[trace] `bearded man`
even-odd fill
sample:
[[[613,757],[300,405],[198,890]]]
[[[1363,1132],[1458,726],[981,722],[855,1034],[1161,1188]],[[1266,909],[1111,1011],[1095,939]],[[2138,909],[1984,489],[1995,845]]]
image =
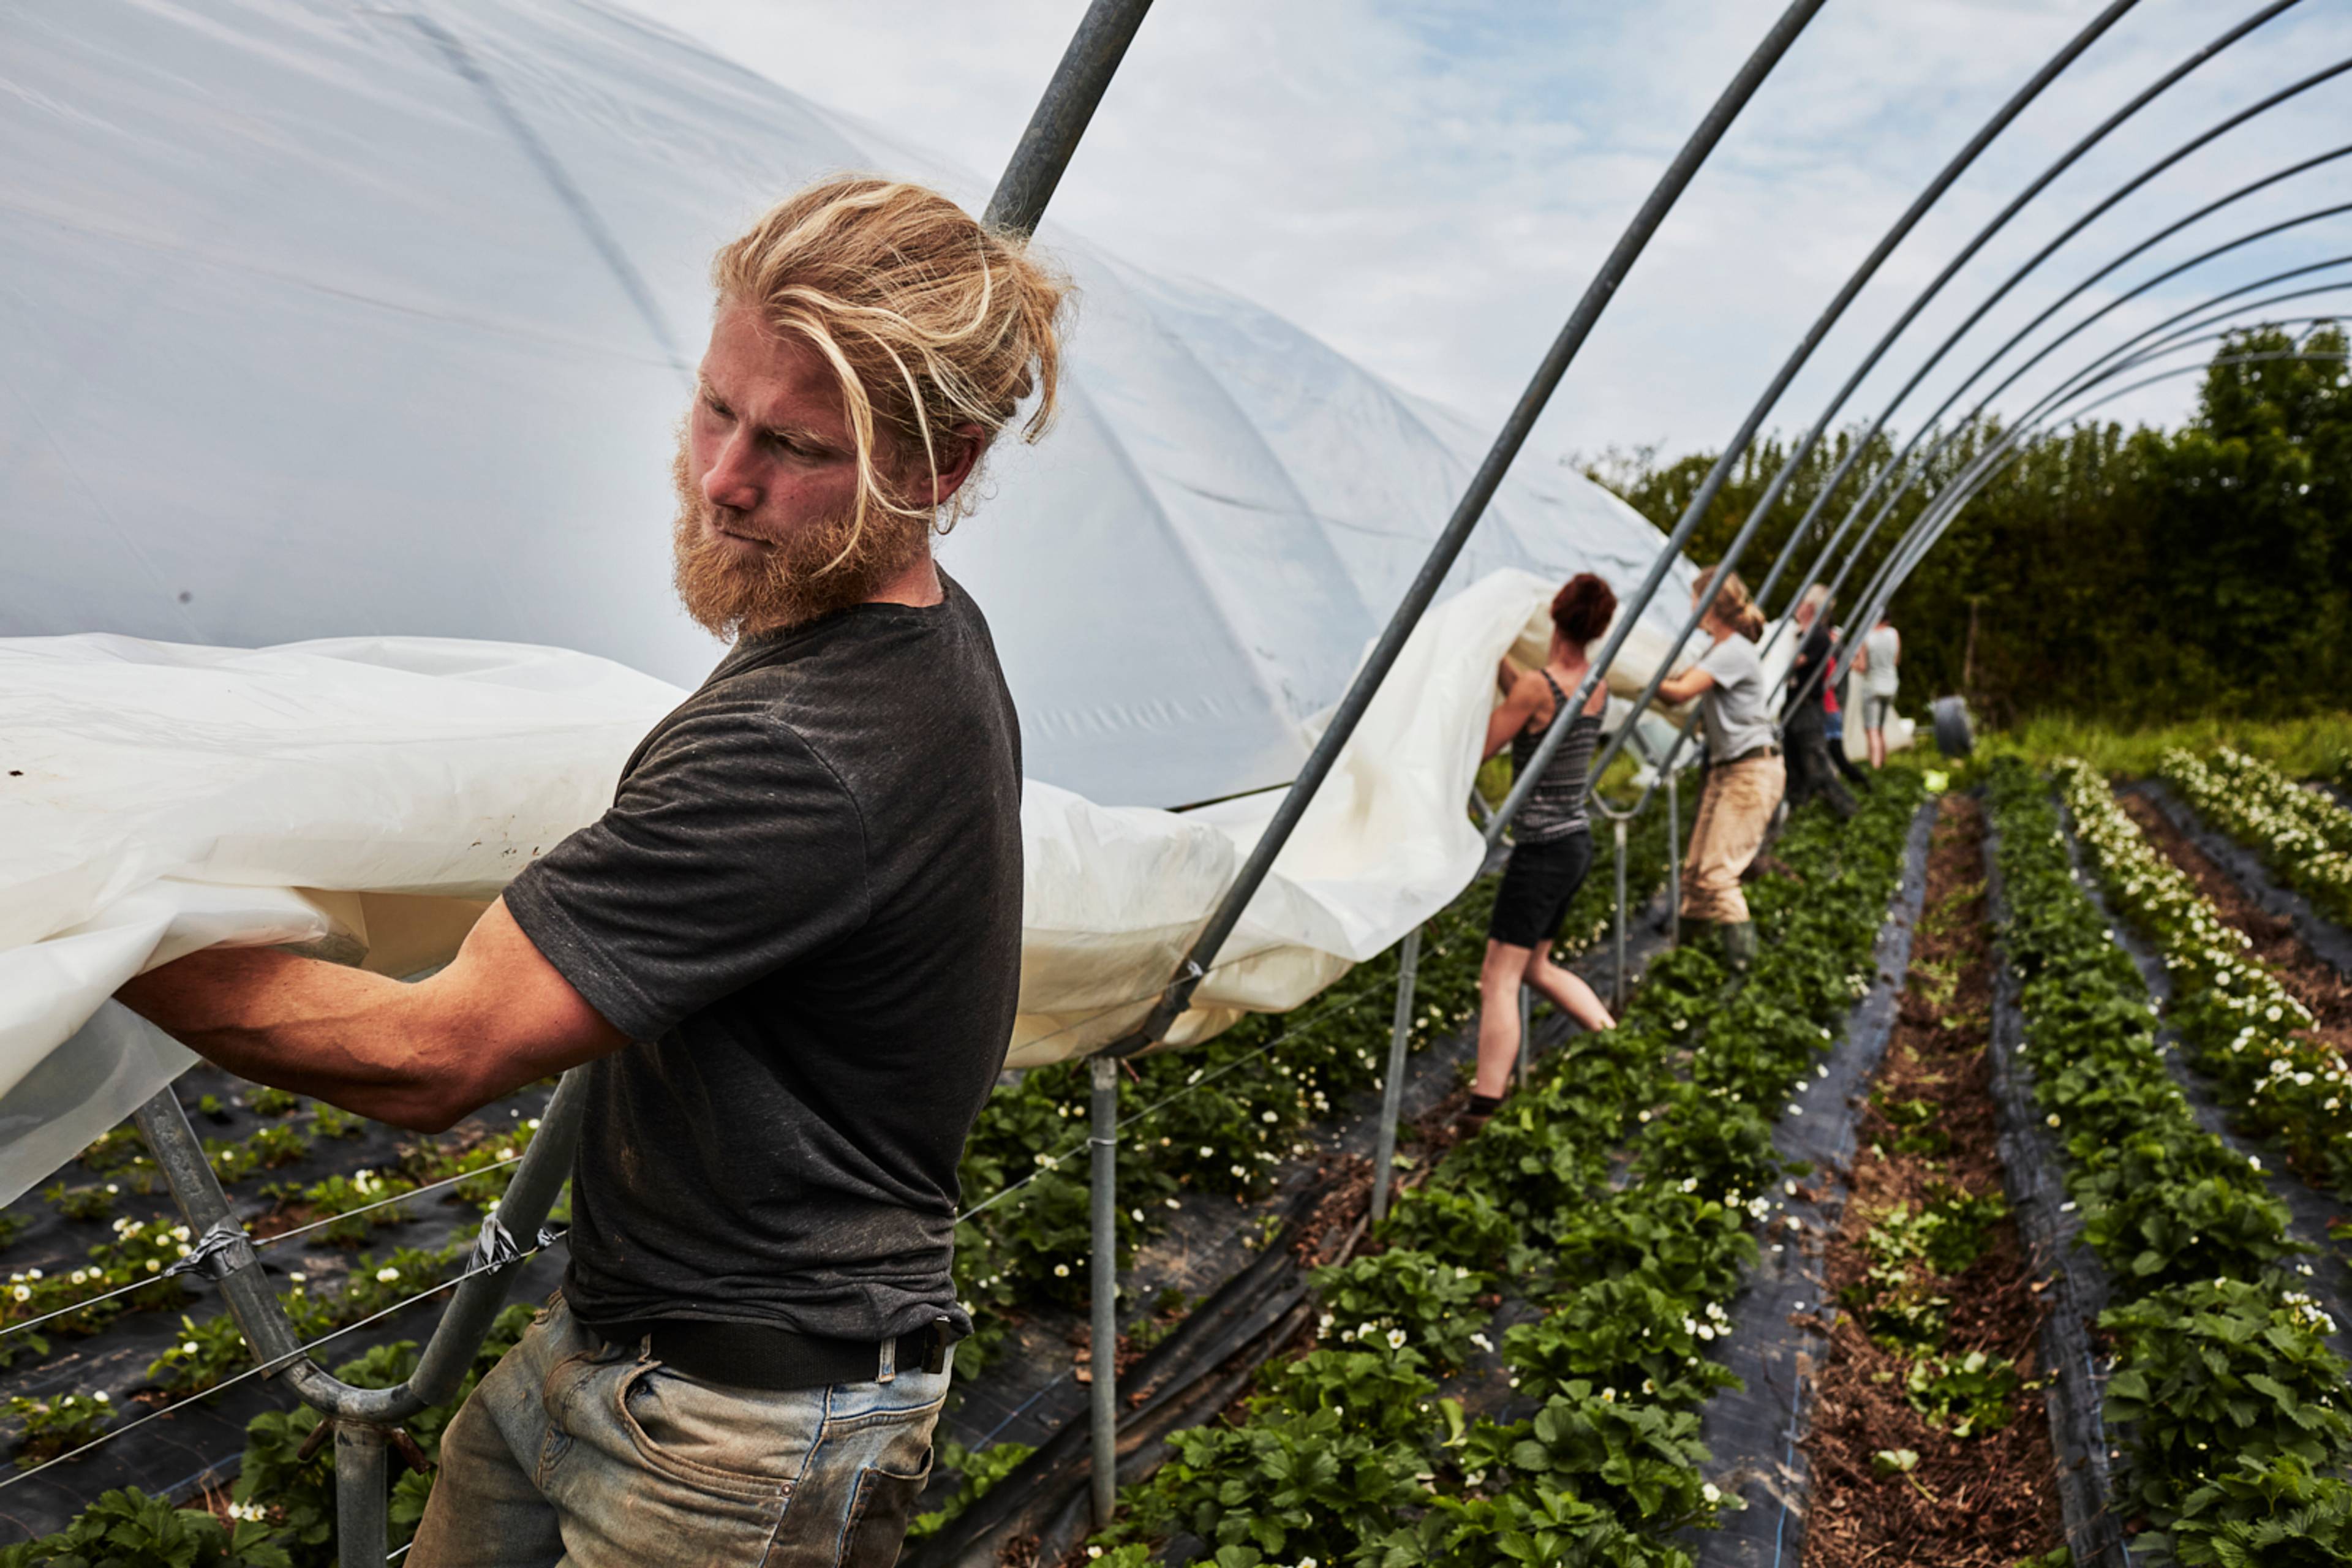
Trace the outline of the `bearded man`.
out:
[[[971,1331],[950,1276],[961,1149],[1002,1064],[1017,1000],[1022,882],[1018,723],[980,609],[933,562],[929,539],[963,511],[982,455],[1034,395],[1025,437],[1041,435],[1054,409],[1062,283],[1020,247],[919,186],[845,178],[783,202],[716,257],[714,326],[677,453],[676,584],[689,614],[734,645],[704,685],[639,744],[608,812],[521,872],[437,976],[409,985],[271,950],[212,950],[150,972],[122,991],[123,1001],[231,1071],[415,1130],[434,1131],[549,1073],[587,1064],[565,1282],[446,1429],[438,1479],[410,1559],[419,1566],[893,1563],[929,1461],[954,1341]]]

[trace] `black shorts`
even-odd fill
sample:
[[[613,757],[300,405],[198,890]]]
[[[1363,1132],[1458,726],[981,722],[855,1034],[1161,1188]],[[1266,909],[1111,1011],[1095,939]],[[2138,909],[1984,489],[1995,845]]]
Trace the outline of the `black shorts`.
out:
[[[1491,913],[1488,936],[1496,942],[1526,948],[1548,948],[1557,936],[1570,903],[1584,881],[1593,859],[1592,835],[1583,829],[1559,839],[1513,847]]]

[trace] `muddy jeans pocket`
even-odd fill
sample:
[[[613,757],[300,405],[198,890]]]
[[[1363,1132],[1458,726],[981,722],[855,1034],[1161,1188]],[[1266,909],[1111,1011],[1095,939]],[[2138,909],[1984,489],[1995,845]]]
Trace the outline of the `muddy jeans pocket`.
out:
[[[842,1542],[839,1568],[890,1568],[897,1563],[919,1496],[927,1483],[931,1467],[930,1454],[927,1451],[918,1472],[905,1475],[874,1465],[860,1469]]]

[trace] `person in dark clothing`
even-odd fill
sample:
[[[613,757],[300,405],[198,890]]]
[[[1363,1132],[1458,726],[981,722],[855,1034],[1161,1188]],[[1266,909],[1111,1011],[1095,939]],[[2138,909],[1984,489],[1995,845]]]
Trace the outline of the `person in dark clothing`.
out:
[[[1482,1130],[1507,1091],[1511,1070],[1520,1053],[1519,997],[1521,986],[1531,986],[1588,1031],[1612,1028],[1612,1016],[1585,981],[1550,959],[1550,950],[1570,905],[1593,862],[1591,834],[1585,805],[1588,773],[1607,700],[1606,686],[1597,681],[1580,711],[1568,713],[1569,695],[1590,671],[1589,645],[1606,631],[1618,606],[1614,591],[1596,574],[1582,573],[1563,584],[1550,605],[1553,628],[1544,667],[1530,672],[1504,658],[1496,674],[1502,699],[1489,715],[1483,757],[1510,750],[1515,777],[1524,775],[1546,733],[1557,723],[1568,728],[1513,825],[1514,845],[1493,908],[1482,971],[1477,1061],[1470,1105],[1458,1120],[1465,1133]]]
[[[584,1069],[584,1115],[572,1174],[572,1259],[562,1289],[454,1416],[410,1561],[417,1568],[630,1568],[651,1563],[893,1563],[924,1482],[956,1340],[971,1331],[950,1273],[961,1148],[1003,1064],[1018,999],[1023,880],[1019,724],[980,607],[934,563],[930,541],[968,506],[975,466],[1034,393],[1033,439],[1054,409],[1062,283],[1018,242],[988,231],[937,192],[882,179],[839,178],[789,198],[717,255],[714,323],[676,457],[675,585],[689,615],[734,647],[626,763],[611,808],[520,872],[441,972],[414,985],[269,949],[209,950],[152,970],[121,991],[122,1001],[231,1071],[426,1132],[554,1071]]]
[[[1790,784],[1787,798],[1791,812],[1817,795],[1843,819],[1850,819],[1859,807],[1835,773],[1827,746],[1823,681],[1816,677],[1833,658],[1833,645],[1823,617],[1827,589],[1814,584],[1801,599],[1793,613],[1802,638],[1787,679],[1784,701],[1793,704],[1784,711],[1781,743],[1789,763]]]

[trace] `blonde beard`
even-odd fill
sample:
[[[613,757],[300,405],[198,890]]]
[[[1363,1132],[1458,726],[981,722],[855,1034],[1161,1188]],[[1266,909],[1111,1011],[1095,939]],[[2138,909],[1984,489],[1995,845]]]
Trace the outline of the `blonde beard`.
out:
[[[921,560],[929,531],[924,521],[871,509],[862,529],[850,512],[808,521],[758,556],[748,559],[713,537],[709,524],[716,510],[692,475],[685,433],[681,429],[672,468],[677,508],[674,529],[674,584],[682,605],[696,622],[722,639],[784,630],[873,598],[877,589]]]

